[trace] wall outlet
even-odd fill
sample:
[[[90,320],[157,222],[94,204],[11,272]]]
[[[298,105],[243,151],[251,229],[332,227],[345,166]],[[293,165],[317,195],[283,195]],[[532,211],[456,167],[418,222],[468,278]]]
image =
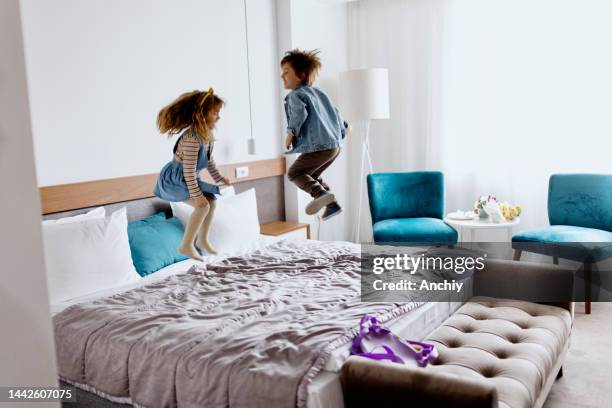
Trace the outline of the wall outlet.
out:
[[[249,176],[249,170],[248,166],[243,166],[245,167],[236,167],[235,171],[236,175],[235,174],[236,178],[244,178]]]

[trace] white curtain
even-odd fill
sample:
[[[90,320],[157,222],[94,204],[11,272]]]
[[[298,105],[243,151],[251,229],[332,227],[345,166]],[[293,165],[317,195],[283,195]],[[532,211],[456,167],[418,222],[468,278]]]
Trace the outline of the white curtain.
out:
[[[395,0],[373,0],[351,3],[349,7],[349,65],[351,69],[380,67],[389,69],[390,95],[390,120],[373,121],[370,133],[371,154],[375,172],[390,172],[420,170],[435,167],[435,148],[439,130],[439,123],[434,116],[439,112],[438,82],[442,19],[446,1],[416,0],[407,1]],[[349,159],[352,203],[357,204],[360,182],[366,182],[359,179],[360,153],[360,129],[356,129],[350,144]],[[371,240],[371,221],[366,198],[363,204],[360,238],[362,242]],[[350,215],[355,216],[354,210]]]
[[[612,3],[608,0],[362,0],[349,6],[349,60],[351,68],[386,67],[390,71],[391,119],[372,124],[371,140],[375,172],[390,171],[440,170],[445,173],[447,211],[470,208],[479,195],[492,194],[503,200],[523,205],[524,212],[519,230],[548,225],[546,205],[548,180],[551,173],[590,172],[612,173],[612,54],[610,50]],[[359,145],[351,143],[352,193],[358,190]],[[361,236],[372,232],[366,203]]]

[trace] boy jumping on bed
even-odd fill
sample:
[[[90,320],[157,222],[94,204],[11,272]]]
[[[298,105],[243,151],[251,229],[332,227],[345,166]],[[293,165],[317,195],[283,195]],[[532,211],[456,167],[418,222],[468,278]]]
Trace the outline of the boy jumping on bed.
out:
[[[285,145],[289,153],[302,153],[288,170],[288,178],[301,189],[311,195],[313,199],[306,207],[306,213],[310,215],[315,214],[325,207],[321,220],[328,220],[342,211],[328,185],[322,180],[321,175],[334,161],[339,155],[342,142],[350,128],[324,92],[312,85],[321,68],[321,62],[317,50],[309,51],[296,50],[288,51],[281,61],[282,78],[285,89],[292,90],[285,98],[285,110],[288,124]]]

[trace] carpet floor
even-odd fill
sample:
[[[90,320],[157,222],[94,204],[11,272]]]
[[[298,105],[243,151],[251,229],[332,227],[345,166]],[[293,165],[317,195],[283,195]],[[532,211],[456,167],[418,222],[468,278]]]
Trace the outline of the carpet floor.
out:
[[[563,377],[557,380],[553,386],[543,408],[580,407],[591,407],[596,408],[612,406],[612,303],[592,303],[592,312],[589,316],[584,314],[584,303],[577,303],[575,310],[575,319],[572,337],[572,342],[563,367]]]

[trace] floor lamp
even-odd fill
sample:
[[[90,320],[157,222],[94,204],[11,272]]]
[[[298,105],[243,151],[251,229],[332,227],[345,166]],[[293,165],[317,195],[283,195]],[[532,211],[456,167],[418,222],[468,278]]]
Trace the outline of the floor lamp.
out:
[[[340,74],[341,99],[340,104],[344,117],[350,122],[357,121],[360,125],[362,144],[361,153],[360,188],[359,199],[357,209],[357,220],[354,235],[354,241],[359,243],[361,216],[365,179],[368,174],[373,172],[373,168],[369,148],[369,134],[371,121],[375,119],[389,119],[389,97],[388,70],[383,68],[372,68],[347,71]],[[369,171],[365,172],[367,163]]]

